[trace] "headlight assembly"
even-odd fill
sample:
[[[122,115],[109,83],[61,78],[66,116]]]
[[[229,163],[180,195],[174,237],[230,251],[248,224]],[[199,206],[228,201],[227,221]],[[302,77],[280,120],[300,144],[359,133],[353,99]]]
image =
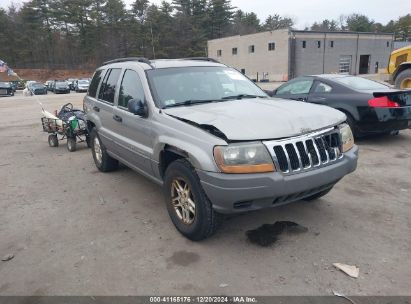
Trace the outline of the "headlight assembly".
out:
[[[226,146],[216,146],[214,149],[214,158],[220,170],[225,173],[254,173],[273,172],[275,169],[272,159],[265,146],[259,142],[232,144]]]
[[[354,145],[354,137],[352,132],[351,129],[348,124],[344,123],[339,126],[340,134],[342,145],[342,151],[343,153],[349,151]]]

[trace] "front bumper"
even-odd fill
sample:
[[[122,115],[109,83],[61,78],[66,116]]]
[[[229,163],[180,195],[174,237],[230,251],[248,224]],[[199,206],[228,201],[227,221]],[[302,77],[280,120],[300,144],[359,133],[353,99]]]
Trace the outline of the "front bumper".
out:
[[[55,91],[54,89],[55,93],[70,93],[70,90],[68,89],[55,89]]]
[[[47,90],[46,89],[44,90],[34,90],[34,95],[42,95],[47,94]]]
[[[279,172],[255,174],[227,174],[197,170],[198,175],[202,185],[215,210],[221,213],[234,213],[254,210],[276,206],[292,202],[312,195],[330,188],[342,178],[356,169],[358,156],[358,147],[354,146],[351,150],[344,154],[343,158],[337,162],[314,170],[292,175],[285,175]]]

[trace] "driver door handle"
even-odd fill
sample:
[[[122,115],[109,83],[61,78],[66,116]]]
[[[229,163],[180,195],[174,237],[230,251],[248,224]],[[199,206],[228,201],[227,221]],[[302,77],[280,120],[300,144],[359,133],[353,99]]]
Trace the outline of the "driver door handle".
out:
[[[93,109],[94,111],[99,112],[100,110],[100,108],[96,106],[94,106]]]
[[[115,115],[114,114],[113,119],[118,122],[122,122],[122,117],[118,116],[119,115]]]

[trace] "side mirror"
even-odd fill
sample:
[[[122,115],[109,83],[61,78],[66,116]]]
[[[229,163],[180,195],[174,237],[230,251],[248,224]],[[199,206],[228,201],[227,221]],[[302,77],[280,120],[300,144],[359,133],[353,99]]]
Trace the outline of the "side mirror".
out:
[[[146,117],[148,113],[148,111],[146,105],[142,100],[138,99],[130,99],[128,103],[128,110],[132,113],[139,116]]]
[[[264,90],[265,93],[271,97],[273,97],[275,94],[275,89],[274,91],[270,90]]]

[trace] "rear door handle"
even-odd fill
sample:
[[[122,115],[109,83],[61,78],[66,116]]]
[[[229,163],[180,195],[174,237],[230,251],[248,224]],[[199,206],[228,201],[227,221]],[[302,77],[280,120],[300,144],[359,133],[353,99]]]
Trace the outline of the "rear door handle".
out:
[[[122,117],[118,116],[119,115],[115,115],[114,114],[113,119],[118,122],[122,122]]]
[[[100,108],[96,106],[94,106],[93,109],[94,111],[99,112],[100,110]]]

